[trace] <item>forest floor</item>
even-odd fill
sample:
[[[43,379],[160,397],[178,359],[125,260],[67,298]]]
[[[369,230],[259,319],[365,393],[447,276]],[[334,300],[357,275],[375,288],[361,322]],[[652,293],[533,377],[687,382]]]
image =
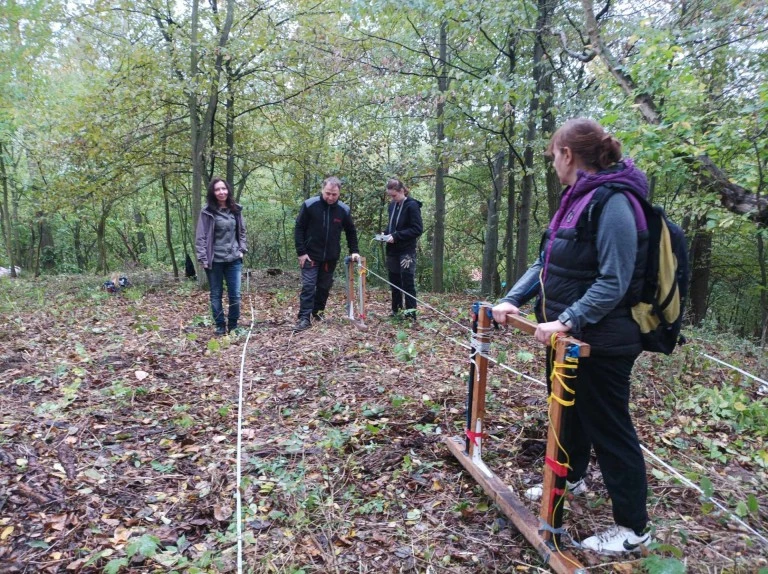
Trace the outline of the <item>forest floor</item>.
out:
[[[388,317],[388,293],[370,288],[365,331],[344,319],[344,282],[336,282],[326,321],[293,335],[298,289],[297,275],[254,272],[244,284],[243,315],[256,314],[251,334],[213,338],[207,295],[192,285],[150,275],[131,277],[134,286],[115,296],[103,292],[96,277],[0,281],[0,572],[223,572],[236,570],[235,502],[238,386],[243,363],[242,469],[243,559],[247,570],[258,573],[367,572],[473,573],[547,571],[540,558],[449,452],[440,437],[463,434],[468,365],[467,332],[471,295],[425,295],[418,323],[395,322]],[[643,557],[609,559],[573,549],[575,557],[594,572],[764,572],[768,565],[768,406],[755,381],[701,355],[707,353],[766,379],[768,359],[751,345],[720,335],[715,342],[696,339],[670,357],[642,355],[634,371],[633,410],[642,444],[669,467],[648,456],[649,506],[657,542]],[[542,384],[495,365],[489,372],[484,460],[516,493],[541,480],[547,407]],[[612,523],[610,504],[597,466],[590,466],[588,496],[571,500],[564,522],[576,541]],[[517,371],[540,381],[543,377],[542,351],[527,336],[507,330],[493,334],[492,354]],[[675,468],[716,502],[673,476]]]

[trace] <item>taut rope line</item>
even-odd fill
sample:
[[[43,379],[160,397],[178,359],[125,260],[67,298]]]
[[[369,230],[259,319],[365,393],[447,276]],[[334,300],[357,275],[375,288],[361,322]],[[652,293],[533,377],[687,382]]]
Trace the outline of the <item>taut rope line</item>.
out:
[[[471,329],[432,306],[417,297],[411,295],[401,288],[393,284],[383,277],[364,266],[362,267],[367,273],[376,277],[395,289],[397,289],[406,295],[412,296],[417,302],[453,323],[466,331],[471,333]]]
[[[249,297],[251,312],[251,321],[241,355],[241,360],[239,378],[238,397],[237,435],[236,458],[236,496],[237,550],[237,570],[238,574],[242,574],[243,568],[242,500],[241,486],[242,474],[241,462],[242,442],[243,398],[243,388],[245,357],[255,321],[255,314],[253,302],[253,298],[247,287],[246,292],[249,292]]]
[[[728,367],[762,384],[761,390],[763,387],[768,393],[768,381],[762,379],[756,376],[751,374],[744,370],[703,352],[699,352],[699,354],[718,363]]]
[[[653,453],[641,443],[642,450],[657,464],[665,469],[682,483],[694,489],[704,496],[703,490]],[[768,539],[742,520],[714,497],[705,497],[711,502],[746,530],[761,540],[764,544],[768,545]],[[537,379],[517,371],[493,358],[486,353],[478,350],[477,355],[485,358],[502,368],[542,386],[546,387],[545,383]],[[454,323],[472,335],[472,330],[458,322],[439,310],[415,297],[418,302]],[[768,384],[767,382],[744,371],[708,355],[699,353],[709,358],[732,368],[758,381]],[[445,335],[436,329],[422,324],[429,329],[447,339],[467,349],[472,349],[472,347],[453,338]],[[402,289],[394,285],[383,277],[366,268],[368,273],[380,279],[389,285],[405,293]]]

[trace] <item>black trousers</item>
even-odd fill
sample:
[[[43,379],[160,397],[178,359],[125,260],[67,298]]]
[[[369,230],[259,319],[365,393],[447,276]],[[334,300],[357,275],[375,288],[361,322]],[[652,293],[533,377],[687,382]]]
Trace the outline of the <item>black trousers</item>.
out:
[[[611,499],[614,520],[617,525],[628,527],[639,533],[646,527],[648,520],[647,507],[647,483],[645,461],[629,411],[630,383],[630,374],[637,355],[624,356],[598,356],[579,359],[576,379],[566,379],[566,385],[575,390],[575,406],[565,408],[571,411],[565,415],[566,425],[563,431],[562,444],[569,456],[571,468],[566,478],[573,483],[585,475],[589,461],[590,449],[594,448],[603,479]],[[549,391],[552,354],[548,348],[547,379]]]
[[[299,319],[305,318],[309,319],[311,314],[316,314],[325,310],[326,305],[333,282],[333,276],[335,268],[337,264],[337,260],[329,260],[327,261],[307,261],[301,272],[302,287],[300,295],[300,307],[298,315]]]
[[[388,275],[389,282],[393,285],[391,288],[391,307],[393,313],[397,313],[403,309],[409,310],[416,309],[417,304],[415,299],[416,293],[415,279],[416,263],[416,253],[415,252],[396,255],[388,255],[386,259],[387,263]]]

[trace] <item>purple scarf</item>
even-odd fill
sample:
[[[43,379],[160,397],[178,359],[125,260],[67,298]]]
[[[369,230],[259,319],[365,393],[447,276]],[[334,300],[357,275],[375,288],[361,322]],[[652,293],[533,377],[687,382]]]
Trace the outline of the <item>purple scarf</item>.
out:
[[[626,158],[608,170],[596,173],[589,173],[582,170],[577,170],[577,179],[575,183],[564,190],[560,205],[549,225],[549,237],[545,251],[544,264],[541,283],[543,287],[551,251],[556,232],[562,228],[571,228],[575,226],[583,210],[589,203],[595,190],[603,185],[611,183],[620,184],[631,188],[640,196],[647,199],[648,191],[648,185],[646,175],[634,166],[632,159]],[[642,209],[636,197],[629,192],[626,196],[632,205],[638,230],[647,229],[647,223]]]

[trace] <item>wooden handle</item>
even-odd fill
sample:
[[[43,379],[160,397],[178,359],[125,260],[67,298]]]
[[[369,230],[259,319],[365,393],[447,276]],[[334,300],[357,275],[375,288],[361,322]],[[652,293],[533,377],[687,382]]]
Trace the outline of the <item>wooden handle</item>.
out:
[[[533,335],[538,327],[538,324],[523,317],[524,316],[513,314],[507,314],[507,319],[506,324],[512,327],[519,329],[528,334]],[[590,356],[590,345],[572,337],[566,334],[561,340],[567,344],[575,344],[579,346],[579,357],[586,357]]]
[[[518,314],[510,314],[512,313],[506,315],[506,324],[512,327],[519,329],[524,332],[533,335],[537,328],[537,323],[533,322]]]

